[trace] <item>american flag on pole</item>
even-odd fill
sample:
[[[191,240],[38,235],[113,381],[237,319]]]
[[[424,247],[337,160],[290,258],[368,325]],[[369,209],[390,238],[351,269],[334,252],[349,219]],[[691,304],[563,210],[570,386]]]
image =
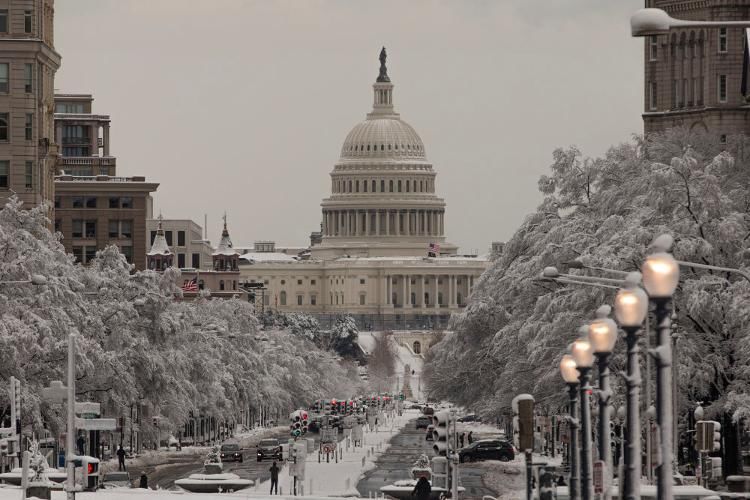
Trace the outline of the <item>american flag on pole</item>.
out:
[[[196,292],[198,291],[197,278],[193,278],[189,280],[185,280],[184,285],[183,283],[182,290],[185,292]]]
[[[440,254],[439,253],[440,251],[440,247],[439,243],[431,243],[429,244],[428,253],[428,257],[435,257]]]

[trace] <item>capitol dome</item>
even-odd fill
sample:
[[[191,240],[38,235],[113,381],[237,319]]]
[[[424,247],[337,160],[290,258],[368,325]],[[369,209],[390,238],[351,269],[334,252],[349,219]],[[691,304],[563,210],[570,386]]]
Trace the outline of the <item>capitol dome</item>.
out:
[[[348,134],[342,148],[341,159],[386,158],[425,159],[424,146],[421,139],[414,129],[407,123],[395,116],[381,118],[371,113],[368,119],[356,125]]]

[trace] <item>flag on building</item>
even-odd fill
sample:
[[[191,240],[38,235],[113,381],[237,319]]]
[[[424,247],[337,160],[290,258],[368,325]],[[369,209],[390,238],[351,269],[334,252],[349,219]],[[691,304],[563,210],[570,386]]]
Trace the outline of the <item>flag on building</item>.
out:
[[[183,283],[182,290],[185,292],[196,292],[198,291],[197,278],[193,278],[189,280],[185,280],[184,285]]]
[[[428,253],[428,257],[437,257],[438,254],[439,256],[440,249],[440,245],[437,243],[431,243],[429,244]]]

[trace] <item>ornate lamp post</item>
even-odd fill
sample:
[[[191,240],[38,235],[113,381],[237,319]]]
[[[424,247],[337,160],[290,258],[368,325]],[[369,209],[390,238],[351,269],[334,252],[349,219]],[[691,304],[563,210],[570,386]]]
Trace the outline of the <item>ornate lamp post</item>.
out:
[[[617,327],[614,321],[608,317],[611,311],[611,306],[603,305],[596,312],[596,319],[589,324],[588,331],[588,337],[597,360],[599,381],[598,416],[598,449],[599,459],[605,462],[607,473],[611,472],[613,463],[612,456],[610,430],[610,411],[609,402],[611,397],[608,360],[617,340]],[[604,494],[605,499],[610,497],[608,487]]]
[[[651,246],[657,251],[648,256],[642,266],[644,288],[656,307],[656,315],[658,347],[650,351],[657,361],[657,421],[659,428],[661,459],[657,469],[657,500],[672,499],[672,468],[673,456],[672,443],[673,439],[672,428],[672,358],[671,335],[671,314],[668,305],[679,281],[679,265],[672,255],[668,253],[673,241],[670,235],[662,235],[655,239]]]
[[[593,476],[591,452],[592,448],[591,425],[590,396],[592,389],[590,382],[592,365],[594,361],[593,348],[589,340],[580,337],[571,345],[571,352],[580,374],[579,385],[581,404],[580,412],[581,428],[581,474],[581,500],[589,500],[593,498]]]
[[[647,314],[648,298],[645,292],[638,286],[641,276],[638,272],[629,274],[626,280],[626,286],[619,291],[615,299],[615,315],[620,325],[626,334],[627,354],[627,362],[626,385],[627,389],[626,412],[626,430],[624,444],[624,468],[622,484],[622,498],[629,500],[640,500],[641,454],[641,429],[639,411],[639,393],[641,382],[639,361],[638,332]]]
[[[567,354],[562,357],[560,364],[560,369],[562,377],[568,386],[569,404],[569,422],[570,434],[568,458],[570,466],[569,491],[569,496],[571,500],[580,500],[579,485],[579,478],[578,463],[579,459],[578,440],[578,432],[579,422],[576,416],[578,411],[577,407],[578,399],[578,379],[579,375],[576,363],[574,359],[571,355]]]

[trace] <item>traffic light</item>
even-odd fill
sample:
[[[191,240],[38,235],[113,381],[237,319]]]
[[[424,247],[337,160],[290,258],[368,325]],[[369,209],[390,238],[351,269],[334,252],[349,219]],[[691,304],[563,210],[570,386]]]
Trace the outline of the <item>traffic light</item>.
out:
[[[306,434],[308,431],[309,419],[308,412],[304,410],[299,410],[300,416],[300,425],[301,423],[300,430],[302,435]]]
[[[83,479],[83,484],[85,490],[94,491],[99,487],[99,460],[93,457],[86,456],[82,457],[81,464]]]
[[[708,453],[720,450],[721,446],[721,442],[720,423],[713,421],[698,421],[696,423],[695,444],[696,450],[702,453]]]
[[[295,438],[299,437],[302,433],[302,419],[300,413],[300,409],[291,413],[290,414],[290,435]]]
[[[15,430],[15,434],[20,435],[21,433],[21,385],[19,380],[14,377],[10,377],[11,401],[11,414],[12,420],[11,424]]]
[[[528,394],[521,394],[512,399],[512,409],[514,413],[513,423],[514,425],[514,443],[519,450],[523,452],[533,450],[534,426],[534,397]]]
[[[712,441],[712,451],[716,452],[721,449],[721,427],[720,422],[712,421],[713,426]]]
[[[450,419],[450,413],[447,411],[441,411],[433,414],[433,424],[434,428],[433,433],[433,449],[438,456],[447,456],[448,444],[447,440],[449,431]]]
[[[159,418],[157,417],[153,417],[152,420],[154,426],[158,426],[159,424]]]

